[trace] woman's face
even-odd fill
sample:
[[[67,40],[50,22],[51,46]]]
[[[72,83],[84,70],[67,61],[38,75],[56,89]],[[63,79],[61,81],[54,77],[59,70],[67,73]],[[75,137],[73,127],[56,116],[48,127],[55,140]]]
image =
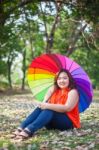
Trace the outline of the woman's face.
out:
[[[63,72],[61,73],[60,73],[57,79],[57,83],[59,87],[63,89],[63,88],[67,88],[69,85],[69,78],[67,74],[68,73]]]

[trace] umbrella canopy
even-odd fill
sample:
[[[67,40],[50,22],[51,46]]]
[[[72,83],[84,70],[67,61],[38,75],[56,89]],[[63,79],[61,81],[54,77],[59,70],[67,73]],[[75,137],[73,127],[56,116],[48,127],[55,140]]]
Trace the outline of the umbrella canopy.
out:
[[[93,92],[92,91],[92,85],[88,76],[86,72],[82,69],[80,65],[79,65],[75,62],[69,58],[65,56],[58,54],[44,54],[34,59],[30,65],[28,69],[28,73],[27,76],[29,85],[31,90],[32,90],[33,96],[35,96],[36,99],[40,101],[43,101],[44,97],[46,93],[50,86],[51,87],[54,83],[54,79],[56,75],[56,73],[60,71],[61,69],[65,69],[69,71],[71,74],[76,84],[76,86],[78,90],[80,98],[79,99],[79,112],[83,112],[86,108],[88,108],[90,104],[92,101]]]

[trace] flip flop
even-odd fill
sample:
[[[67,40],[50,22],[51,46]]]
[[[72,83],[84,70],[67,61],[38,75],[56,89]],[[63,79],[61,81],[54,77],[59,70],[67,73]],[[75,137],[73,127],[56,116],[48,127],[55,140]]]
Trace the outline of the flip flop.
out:
[[[26,130],[22,131],[28,135],[25,135],[21,133],[15,137],[15,140],[19,140],[22,141],[27,139],[33,136],[33,134],[32,134],[28,131]]]
[[[22,129],[17,129],[16,131],[12,132],[11,138],[14,138],[19,135],[22,131]]]

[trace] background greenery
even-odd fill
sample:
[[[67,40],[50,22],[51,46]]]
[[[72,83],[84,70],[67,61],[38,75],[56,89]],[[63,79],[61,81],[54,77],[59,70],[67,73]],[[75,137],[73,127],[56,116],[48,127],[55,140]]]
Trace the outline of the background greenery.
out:
[[[49,0],[45,1],[39,0],[31,1],[33,0],[21,0],[23,1],[16,0],[12,1],[4,0],[0,2],[0,79],[0,83],[1,91],[4,87],[8,88],[12,88],[16,86],[20,87],[21,89],[25,89],[26,77],[26,71],[32,59],[39,55],[43,53],[58,53],[63,54],[73,59],[83,67],[89,75],[92,81],[94,88],[99,88],[99,54],[98,56],[99,50],[99,1],[95,0],[80,0],[71,1],[65,0],[66,1],[58,0],[52,0],[54,1]]]

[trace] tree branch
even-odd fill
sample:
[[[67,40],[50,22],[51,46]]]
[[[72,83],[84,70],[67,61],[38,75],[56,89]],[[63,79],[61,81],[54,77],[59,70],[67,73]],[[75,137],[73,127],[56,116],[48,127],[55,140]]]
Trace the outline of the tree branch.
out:
[[[72,54],[75,49],[75,46],[78,40],[80,35],[81,35],[82,31],[84,31],[87,26],[87,24],[86,24],[78,30],[77,27],[78,29],[78,25],[75,30],[75,32],[74,30],[72,36],[71,34],[71,39],[69,43],[70,43],[68,49],[67,53],[65,54],[68,56]],[[73,37],[73,38],[72,39],[72,37]]]
[[[85,36],[84,32],[82,30],[82,35],[86,43],[88,48],[91,49],[91,48],[87,39]]]
[[[62,3],[57,4],[59,5],[55,4],[57,5],[57,13],[53,24],[49,35],[48,36],[46,48],[46,52],[51,53],[51,49],[53,46],[54,37],[56,26],[59,21],[59,17],[62,6]]]

